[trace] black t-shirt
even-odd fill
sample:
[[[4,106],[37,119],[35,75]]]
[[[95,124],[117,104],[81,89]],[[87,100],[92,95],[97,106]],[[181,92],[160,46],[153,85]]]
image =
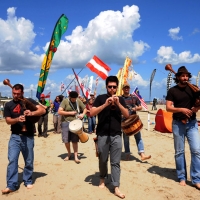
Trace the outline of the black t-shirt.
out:
[[[194,93],[191,88],[187,85],[186,87],[180,87],[177,85],[169,89],[166,98],[166,100],[172,101],[174,105],[174,107],[181,108],[186,108],[190,109],[194,106],[195,102],[195,98]],[[181,112],[177,112],[179,113],[173,113],[173,119],[178,120],[178,119],[181,120],[187,118],[186,115]],[[196,113],[192,113],[194,114],[189,118],[192,119],[192,120],[196,118]]]
[[[115,110],[111,110],[110,106],[108,106],[102,110],[98,115],[98,123],[97,127],[96,134],[101,136],[108,135],[114,136],[117,135],[121,135],[121,112],[118,106],[117,105]],[[107,99],[110,97],[106,94],[101,95],[97,96],[93,105],[93,107],[98,107],[104,104]],[[120,104],[126,108],[126,105],[124,99],[121,97],[119,97],[119,100]]]
[[[5,119],[7,117],[16,118],[23,114],[24,110],[23,111],[23,106],[22,101],[17,101],[11,100],[11,101],[6,103],[4,109],[4,115]],[[21,122],[16,123],[12,125],[11,126],[11,130],[12,134],[23,134],[29,136],[33,136],[34,134],[34,123],[33,123],[28,120],[24,121],[27,131],[25,132],[20,131],[22,130],[23,123]],[[30,98],[27,99],[32,103],[36,105],[38,105],[38,103],[32,99]]]

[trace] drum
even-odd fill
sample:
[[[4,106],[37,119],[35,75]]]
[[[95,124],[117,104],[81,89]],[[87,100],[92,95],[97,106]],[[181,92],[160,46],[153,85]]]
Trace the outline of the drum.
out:
[[[143,125],[138,115],[136,114],[132,114],[134,115],[130,115],[129,118],[128,118],[124,121],[122,122],[121,126],[124,133],[125,134],[128,136],[131,136],[136,134],[142,129]]]
[[[83,127],[82,122],[80,119],[76,119],[72,121],[69,123],[69,130],[73,133],[77,135],[78,135],[79,138],[82,143],[83,143],[87,142],[89,138],[88,134],[82,131],[82,125]]]

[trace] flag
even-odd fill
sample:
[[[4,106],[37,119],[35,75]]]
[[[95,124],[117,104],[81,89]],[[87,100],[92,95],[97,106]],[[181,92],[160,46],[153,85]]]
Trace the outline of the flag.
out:
[[[93,57],[86,65],[88,68],[99,76],[104,80],[108,77],[108,72],[112,69],[102,61],[96,56],[94,55]]]
[[[72,69],[74,74],[80,88],[85,98],[88,99],[88,97],[89,93],[86,97],[86,92],[83,84],[84,83],[80,84],[79,79],[73,68]],[[84,92],[83,90],[84,88]]]
[[[149,99],[151,99],[151,88],[152,84],[156,71],[156,70],[155,68],[152,72],[150,79],[150,90]]]
[[[69,94],[72,90],[72,86],[69,86],[71,87],[67,90],[66,91],[66,92],[69,97]]]
[[[169,89],[170,89],[172,81],[172,76],[170,71],[167,78],[167,93]]]
[[[96,87],[98,84],[99,77],[97,75],[96,82]]]
[[[79,95],[80,93],[79,86],[77,85],[75,85],[75,90]]]
[[[61,82],[60,88],[61,92],[63,91],[65,87],[64,85],[65,84]]]
[[[90,91],[92,91],[93,81],[93,76],[90,76],[89,81],[88,87]]]
[[[123,90],[122,89],[124,84],[127,83],[127,82],[129,71],[132,61],[129,57],[126,57],[123,68],[121,68],[118,72],[117,77],[119,81],[118,88],[116,94],[117,96],[121,96],[123,94]]]
[[[137,98],[138,96],[138,98],[141,102],[142,107],[147,110],[148,110],[148,108],[144,100],[140,94],[138,88],[139,87],[136,87],[132,94],[134,94]]]
[[[51,64],[54,54],[57,50],[58,45],[59,47],[60,40],[62,36],[66,31],[68,26],[68,19],[63,13],[60,18],[58,20],[56,24],[51,38],[50,43],[45,55],[42,63],[41,68],[38,84],[36,97],[39,99],[41,94],[44,90],[44,89]]]
[[[89,90],[85,88],[83,83],[82,82],[80,86],[83,93],[86,98],[88,99],[90,92]]]
[[[51,92],[50,92],[44,97],[46,98],[50,98],[50,96]]]

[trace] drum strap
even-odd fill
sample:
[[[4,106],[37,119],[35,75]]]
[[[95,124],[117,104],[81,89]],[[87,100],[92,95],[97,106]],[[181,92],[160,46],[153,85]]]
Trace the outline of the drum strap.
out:
[[[69,101],[69,103],[72,108],[72,109],[76,111],[77,110],[78,112],[78,114],[80,114],[80,110],[79,105],[77,99],[76,101],[76,105],[77,109],[76,110],[74,107],[71,101],[68,99]]]

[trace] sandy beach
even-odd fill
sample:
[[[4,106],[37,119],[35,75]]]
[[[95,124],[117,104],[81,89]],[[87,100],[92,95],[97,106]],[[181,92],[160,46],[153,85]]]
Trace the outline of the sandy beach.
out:
[[[81,160],[81,164],[76,164],[73,160],[63,161],[67,154],[65,147],[61,140],[61,134],[53,134],[53,115],[49,114],[48,138],[43,138],[35,136],[35,146],[34,150],[35,154],[33,179],[34,181],[34,188],[30,190],[23,186],[22,177],[22,173],[24,165],[23,159],[21,154],[18,165],[20,189],[15,192],[7,195],[0,195],[0,199],[19,200],[44,200],[62,200],[66,199],[87,200],[107,200],[120,199],[113,194],[113,188],[110,184],[110,165],[109,168],[109,177],[107,181],[106,188],[102,189],[98,188],[99,180],[98,163],[98,159],[95,155],[95,146],[93,140],[95,134],[89,136],[88,142],[84,143],[79,143],[79,155]],[[126,196],[126,200],[162,200],[181,199],[196,200],[200,199],[200,191],[193,187],[189,176],[187,186],[180,186],[177,180],[175,168],[173,140],[172,134],[168,133],[161,133],[154,130],[155,115],[157,111],[151,111],[150,120],[151,124],[148,131],[147,120],[147,112],[138,112],[139,115],[144,125],[141,131],[145,149],[145,154],[153,156],[149,160],[142,162],[138,154],[134,137],[130,138],[131,157],[130,161],[124,161],[125,154],[122,152],[120,189]],[[7,158],[8,144],[10,133],[10,126],[6,124],[5,119],[0,119],[1,132],[0,137],[0,161],[1,165],[0,176],[0,189],[6,188],[6,171],[8,162]],[[186,142],[186,155],[188,174],[190,165],[190,150]],[[164,105],[158,105],[158,108],[166,109]],[[197,118],[200,119],[200,111]],[[152,108],[149,105],[149,110]]]

